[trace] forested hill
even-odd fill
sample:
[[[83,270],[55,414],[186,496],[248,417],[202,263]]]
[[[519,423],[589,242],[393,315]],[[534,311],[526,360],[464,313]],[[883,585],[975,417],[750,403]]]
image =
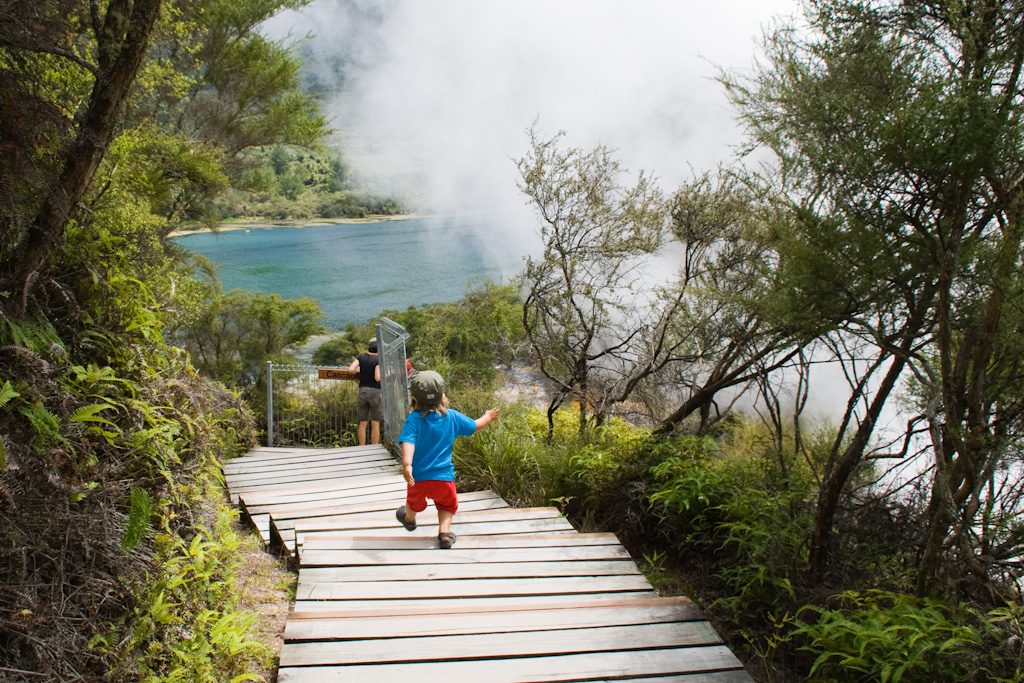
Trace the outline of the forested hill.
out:
[[[664,189],[650,172],[626,173],[611,150],[569,148],[565,136],[530,129],[515,167],[543,244],[511,285],[482,284],[448,305],[384,312],[409,328],[414,364],[443,373],[454,405],[477,414],[508,394],[505,377],[528,373],[543,385],[544,406],[508,401],[499,422],[455,450],[460,488],[492,487],[511,503],[559,506],[579,528],[617,531],[662,591],[691,593],[712,615],[753,674],[764,680],[1018,681],[1024,679],[1022,639],[1024,367],[1024,7],[1015,1],[971,0],[901,3],[818,0],[765,35],[764,58],[750,75],[721,77],[751,147],[772,160],[755,172],[740,164]],[[222,289],[211,264],[178,250],[166,237],[184,224],[236,216],[345,214],[403,208],[359,193],[342,158],[324,144],[328,127],[316,97],[302,89],[296,55],[256,30],[266,19],[305,0],[23,0],[0,3],[0,595],[0,678],[18,681],[224,681],[269,678],[275,652],[258,634],[261,619],[241,606],[237,535],[222,487],[221,462],[253,447],[265,425],[266,361],[289,362],[293,349],[324,329],[316,301]],[[303,427],[313,415],[339,415],[330,445],[353,443],[352,394],[336,387],[330,392],[291,392],[299,418],[277,424],[275,437],[310,444]],[[316,352],[320,361],[342,364],[367,344],[372,329],[353,325]],[[840,381],[822,393],[823,365]],[[841,397],[814,415],[823,394]]]

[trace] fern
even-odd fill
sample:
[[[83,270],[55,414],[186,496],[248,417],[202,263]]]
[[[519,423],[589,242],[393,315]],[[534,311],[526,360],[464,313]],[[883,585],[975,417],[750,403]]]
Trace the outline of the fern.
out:
[[[21,395],[14,390],[10,382],[11,381],[5,381],[2,387],[0,385],[0,407],[2,407],[12,399]]]
[[[149,493],[143,489],[135,487],[131,489],[129,498],[130,504],[130,510],[123,539],[121,545],[126,550],[131,550],[139,544],[149,526],[150,521],[155,509],[154,503]]]
[[[46,409],[42,404],[35,404],[21,410],[22,414],[28,419],[36,433],[38,443],[42,445],[59,444],[70,445],[66,438],[60,433],[60,417]]]

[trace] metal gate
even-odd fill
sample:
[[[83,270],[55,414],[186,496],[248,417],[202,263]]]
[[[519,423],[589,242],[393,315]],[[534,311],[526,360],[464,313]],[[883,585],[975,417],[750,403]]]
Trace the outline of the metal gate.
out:
[[[382,439],[393,444],[397,441],[404,423],[409,403],[408,384],[405,343],[410,337],[404,327],[385,317],[381,317],[376,326],[381,373],[382,397],[384,420],[382,427]]]
[[[353,433],[356,425],[355,405],[358,388],[358,374],[349,373],[347,367],[275,364],[267,360],[266,367],[267,387],[266,406],[267,446],[331,448],[353,445],[352,439],[345,436]],[[382,440],[393,444],[399,437],[407,411],[408,397],[405,342],[410,336],[402,326],[386,318],[381,318],[376,328],[381,376],[383,417]]]

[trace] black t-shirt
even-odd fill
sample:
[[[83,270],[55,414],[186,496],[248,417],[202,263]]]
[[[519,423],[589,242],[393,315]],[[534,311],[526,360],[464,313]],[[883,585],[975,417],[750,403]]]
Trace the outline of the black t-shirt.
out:
[[[379,363],[379,357],[375,354],[363,353],[356,358],[359,362],[359,387],[366,387],[381,388],[380,382],[374,379],[375,369]]]

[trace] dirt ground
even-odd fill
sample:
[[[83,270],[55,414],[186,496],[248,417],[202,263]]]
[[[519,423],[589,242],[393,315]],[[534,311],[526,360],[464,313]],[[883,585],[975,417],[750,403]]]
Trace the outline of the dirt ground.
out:
[[[238,578],[238,586],[241,597],[241,608],[259,615],[255,627],[259,639],[267,645],[274,654],[274,658],[267,669],[252,671],[270,683],[276,682],[277,659],[282,647],[284,629],[294,596],[297,576],[286,568],[284,562],[264,550],[257,533],[250,528],[239,528],[238,532],[245,539],[240,550],[242,557]]]

